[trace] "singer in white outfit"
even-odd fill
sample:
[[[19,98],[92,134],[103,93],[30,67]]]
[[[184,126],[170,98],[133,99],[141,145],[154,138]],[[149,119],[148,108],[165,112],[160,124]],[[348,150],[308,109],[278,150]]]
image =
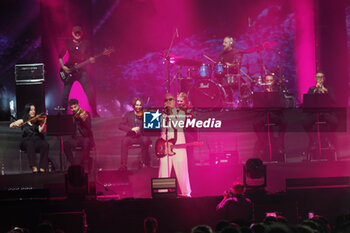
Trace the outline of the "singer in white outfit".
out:
[[[191,190],[189,178],[187,158],[187,153],[185,148],[177,148],[173,150],[175,154],[171,156],[165,156],[160,158],[159,177],[162,178],[166,177],[170,177],[171,172],[173,166],[176,175],[182,196],[187,197],[191,197]],[[166,122],[173,121],[185,120],[185,112],[179,109],[175,108],[175,99],[173,95],[168,92],[165,97],[164,107],[165,111],[162,115],[162,123],[164,119]],[[166,128],[162,127],[161,132],[161,138],[165,140],[175,139],[176,140],[175,144],[185,144],[186,142],[184,133],[182,128],[173,126]],[[168,126],[171,124],[165,124]]]

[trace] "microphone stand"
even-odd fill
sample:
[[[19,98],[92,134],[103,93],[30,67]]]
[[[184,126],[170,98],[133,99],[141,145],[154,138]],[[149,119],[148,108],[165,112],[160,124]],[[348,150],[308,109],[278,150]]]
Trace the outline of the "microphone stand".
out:
[[[170,177],[170,165],[169,156],[169,152],[168,154],[169,149],[168,146],[169,148],[168,135],[168,124],[166,128],[165,127],[166,140],[166,144],[167,152],[166,150],[167,162],[167,169],[168,177]],[[171,121],[168,122],[168,118],[169,120],[168,116],[165,117],[167,123],[168,123]],[[167,113],[165,114],[167,115]]]
[[[58,138],[60,143],[60,165],[61,171],[64,171],[65,166],[66,164],[65,165],[64,155],[63,136],[61,135],[57,135]],[[54,107],[54,110],[57,111],[57,116],[61,116],[62,114],[62,113],[67,109],[63,107],[58,105],[57,107]]]
[[[165,126],[166,126],[165,129],[165,144],[167,161],[167,169],[168,177],[170,177],[170,169],[168,149],[169,144],[168,143],[168,127],[169,127],[168,123],[170,123],[168,115],[169,115],[169,109],[168,107],[164,107],[164,111],[163,111]]]
[[[169,55],[173,46],[175,38],[177,35],[177,30],[176,30],[173,35],[172,38],[170,45],[167,52],[165,56],[166,62],[165,77],[167,84],[166,89],[165,87],[166,93],[170,92],[170,82],[171,84],[170,75],[170,59]]]

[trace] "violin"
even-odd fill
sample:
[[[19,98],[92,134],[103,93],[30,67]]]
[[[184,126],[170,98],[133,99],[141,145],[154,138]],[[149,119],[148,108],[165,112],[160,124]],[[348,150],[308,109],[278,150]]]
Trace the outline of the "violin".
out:
[[[14,125],[10,128],[15,128],[20,127],[30,122],[33,124],[39,123],[43,123],[46,120],[47,116],[43,114],[45,113],[43,112],[33,117],[22,123],[17,126],[18,125]]]
[[[142,119],[143,115],[143,110],[139,111],[141,112],[136,112],[136,114],[134,114],[138,117],[136,118]]]
[[[30,119],[31,120],[28,120],[34,124],[39,123],[43,123],[47,118],[47,116],[46,115],[42,115],[40,114]]]
[[[77,112],[76,114],[75,112],[74,118],[78,119],[82,119],[80,120],[85,121],[88,117],[89,116],[87,111],[83,110],[85,109],[80,108]]]

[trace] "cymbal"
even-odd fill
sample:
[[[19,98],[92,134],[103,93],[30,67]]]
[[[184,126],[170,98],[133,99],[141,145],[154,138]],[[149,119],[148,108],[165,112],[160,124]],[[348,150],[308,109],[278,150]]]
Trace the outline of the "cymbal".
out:
[[[262,51],[274,46],[275,44],[276,46],[277,42],[265,42],[263,43],[262,43],[253,47],[243,50],[242,53],[249,53]]]
[[[202,62],[191,59],[183,58],[179,57],[181,58],[175,58],[174,61],[175,59],[175,64],[182,66],[199,66],[202,64],[200,63]]]
[[[161,57],[170,59],[174,60],[173,59],[183,58],[182,57],[174,54],[169,54],[161,52],[159,53]]]

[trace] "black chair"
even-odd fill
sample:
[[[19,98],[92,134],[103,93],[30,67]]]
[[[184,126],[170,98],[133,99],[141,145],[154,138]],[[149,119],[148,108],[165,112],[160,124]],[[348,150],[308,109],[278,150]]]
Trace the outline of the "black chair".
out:
[[[19,151],[19,172],[22,173],[23,169],[23,161],[22,157],[23,157],[25,153],[26,155],[26,150],[25,150],[22,148],[20,148]],[[50,159],[48,159],[48,165],[47,172],[54,172],[55,170],[55,166],[52,160]],[[40,153],[40,151],[38,150],[36,150],[36,153]]]
[[[84,166],[85,169],[90,172],[93,171],[95,171],[96,167],[97,155],[97,150],[95,145],[90,145],[89,152],[90,150],[90,154],[88,160],[89,161],[83,161],[83,163],[87,166]],[[73,151],[76,153],[82,153],[83,147],[81,146],[76,146]],[[64,164],[64,167],[66,167],[66,164]]]
[[[128,148],[128,150],[140,150],[139,153],[140,155],[142,150],[141,144],[137,143],[133,143],[135,144],[131,144]],[[151,141],[149,145],[148,143],[148,148],[149,146],[148,151],[149,149],[149,152],[152,147],[152,145]],[[141,163],[140,166],[143,166]]]

